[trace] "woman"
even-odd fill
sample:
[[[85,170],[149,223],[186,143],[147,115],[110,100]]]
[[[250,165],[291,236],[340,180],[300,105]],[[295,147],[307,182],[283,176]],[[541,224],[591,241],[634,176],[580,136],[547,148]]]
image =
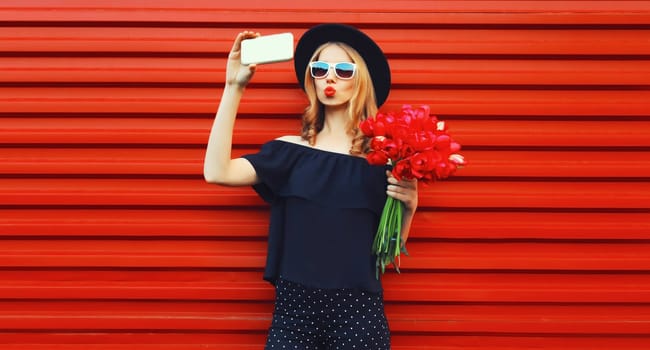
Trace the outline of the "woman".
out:
[[[402,234],[406,241],[412,218],[417,206],[417,181],[398,181],[389,174],[386,167],[369,165],[364,157],[369,144],[358,128],[359,122],[374,115],[386,99],[390,88],[390,71],[387,61],[380,48],[367,35],[352,27],[339,24],[324,24],[312,28],[303,35],[296,48],[294,63],[297,77],[310,102],[304,113],[301,135],[280,137],[263,145],[259,153],[231,159],[232,131],[241,96],[256,69],[255,65],[245,66],[240,63],[241,40],[259,37],[259,33],[245,32],[238,34],[228,59],[226,84],[208,143],[204,167],[204,176],[207,182],[233,186],[253,185],[262,198],[271,204],[268,250],[264,278],[276,286],[275,310],[265,349],[390,349],[390,336],[384,312],[382,286],[375,276],[375,257],[371,252],[372,243],[387,194],[406,203]]]

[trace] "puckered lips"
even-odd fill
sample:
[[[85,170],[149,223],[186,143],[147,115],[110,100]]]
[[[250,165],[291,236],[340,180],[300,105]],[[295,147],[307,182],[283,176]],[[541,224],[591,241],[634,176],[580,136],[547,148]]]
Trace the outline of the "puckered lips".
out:
[[[328,97],[332,97],[336,94],[336,90],[335,88],[331,86],[327,86],[324,90],[324,94]]]

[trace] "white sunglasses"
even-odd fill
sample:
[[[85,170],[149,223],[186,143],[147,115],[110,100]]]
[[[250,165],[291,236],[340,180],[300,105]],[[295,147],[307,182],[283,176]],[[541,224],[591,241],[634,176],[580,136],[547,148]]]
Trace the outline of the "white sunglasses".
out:
[[[335,74],[338,78],[346,80],[348,79],[352,79],[356,70],[356,64],[348,62],[340,62],[332,64],[327,62],[319,61],[309,62],[310,72],[312,77],[317,79],[326,77],[328,74],[330,69],[334,69]]]

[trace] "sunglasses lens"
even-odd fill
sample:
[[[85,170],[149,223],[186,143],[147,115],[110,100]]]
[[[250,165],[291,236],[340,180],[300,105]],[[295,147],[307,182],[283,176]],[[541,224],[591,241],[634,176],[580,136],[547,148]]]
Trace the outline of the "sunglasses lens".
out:
[[[327,75],[329,70],[329,66],[327,63],[321,62],[312,62],[311,65],[311,74],[314,78],[318,78],[323,77]]]
[[[354,65],[350,63],[337,63],[335,66],[336,75],[340,78],[345,79],[349,79],[353,77],[355,69]]]

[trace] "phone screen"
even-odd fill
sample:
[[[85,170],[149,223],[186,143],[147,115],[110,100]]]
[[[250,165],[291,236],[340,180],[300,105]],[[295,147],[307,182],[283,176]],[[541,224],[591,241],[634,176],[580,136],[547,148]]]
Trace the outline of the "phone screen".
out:
[[[292,33],[282,33],[278,34],[268,35],[242,41],[241,46],[241,62],[246,65],[253,64],[260,64],[287,61],[293,59],[293,44],[294,42]]]

